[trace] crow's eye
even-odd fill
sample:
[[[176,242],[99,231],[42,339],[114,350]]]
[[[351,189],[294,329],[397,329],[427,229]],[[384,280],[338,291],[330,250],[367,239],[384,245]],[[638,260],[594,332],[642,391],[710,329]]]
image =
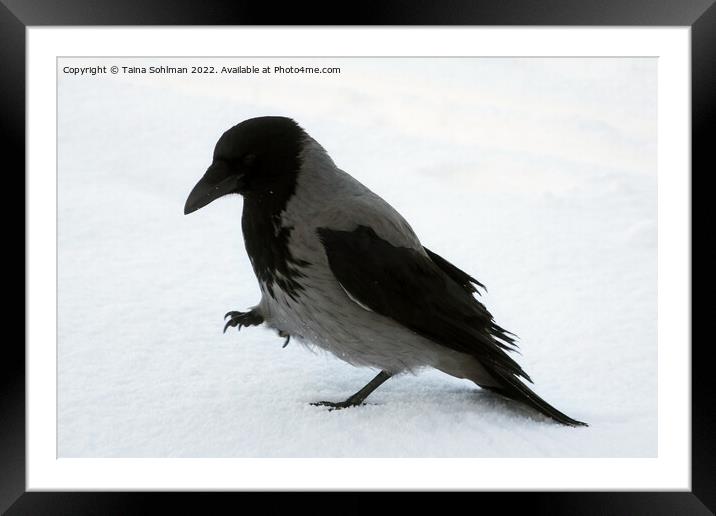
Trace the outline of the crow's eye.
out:
[[[256,160],[256,155],[252,153],[251,153],[244,155],[241,160],[243,165],[246,167],[251,167],[255,164]]]
[[[236,170],[240,170],[246,168],[251,168],[255,164],[256,160],[256,155],[252,153],[247,153],[249,154],[244,154],[237,157],[232,157],[222,158],[222,160],[228,164],[232,169]]]

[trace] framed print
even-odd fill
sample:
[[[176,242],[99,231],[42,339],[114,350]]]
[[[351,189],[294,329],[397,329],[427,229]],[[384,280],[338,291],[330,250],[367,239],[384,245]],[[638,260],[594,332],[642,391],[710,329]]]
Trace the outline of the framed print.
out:
[[[89,10],[72,1],[61,11],[39,3],[9,3],[3,12],[3,52],[8,154],[17,155],[26,172],[26,338],[6,381],[4,457],[3,509],[16,514],[88,510],[88,503],[130,508],[150,491],[481,491],[530,491],[508,502],[559,513],[596,511],[700,514],[714,508],[712,424],[706,350],[691,338],[691,170],[709,160],[704,129],[712,116],[714,7],[708,2],[584,10],[567,3],[537,13],[514,6],[392,9],[357,20],[286,26],[245,6],[207,10],[190,8]]]

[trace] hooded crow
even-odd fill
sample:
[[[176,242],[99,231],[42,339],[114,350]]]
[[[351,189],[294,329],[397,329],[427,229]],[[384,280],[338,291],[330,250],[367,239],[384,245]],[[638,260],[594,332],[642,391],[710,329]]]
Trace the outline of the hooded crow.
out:
[[[188,215],[224,195],[235,193],[244,196],[242,226],[246,249],[261,291],[261,301],[247,312],[230,311],[225,328],[265,324],[287,340],[291,338],[320,347],[351,364],[381,371],[370,383],[344,401],[314,403],[336,409],[361,405],[369,394],[394,374],[432,367],[527,405],[558,422],[570,426],[586,425],[565,415],[535,394],[522,380],[532,383],[526,372],[506,353],[515,349],[514,335],[497,325],[485,306],[474,295],[482,284],[423,245],[403,217],[383,199],[336,166],[323,147],[290,118],[273,116],[248,119],[224,132],[216,144],[211,165],[189,195],[183,212]]]

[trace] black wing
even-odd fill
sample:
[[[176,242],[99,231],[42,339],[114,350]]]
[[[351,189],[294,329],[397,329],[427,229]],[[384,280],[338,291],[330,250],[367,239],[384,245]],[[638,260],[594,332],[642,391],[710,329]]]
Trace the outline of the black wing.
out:
[[[371,228],[360,226],[355,231],[339,231],[321,228],[317,231],[325,248],[331,270],[343,287],[356,299],[377,313],[391,318],[419,334],[449,348],[475,356],[486,368],[531,380],[518,364],[503,351],[516,347],[510,333],[497,325],[483,304],[473,297],[470,290],[461,279],[470,277],[438,256],[439,264],[414,249],[394,246],[379,237]],[[447,265],[450,272],[446,273],[443,268]]]
[[[483,286],[471,277],[439,256],[426,249],[427,256],[413,249],[395,246],[380,238],[370,227],[360,226],[354,231],[340,231],[321,228],[317,231],[324,246],[331,270],[344,289],[354,298],[377,313],[389,317],[415,332],[443,346],[474,356],[501,385],[492,389],[508,397],[525,403],[563,424],[573,426],[586,424],[569,417],[547,403],[520,381],[520,377],[532,382],[530,378],[505,351],[516,347],[511,334],[496,324],[484,305],[473,297],[474,285]]]
[[[477,293],[479,296],[479,290],[475,287],[480,287],[487,292],[487,288],[477,280],[432,251],[425,247],[423,248],[431,260],[446,274],[470,293]]]

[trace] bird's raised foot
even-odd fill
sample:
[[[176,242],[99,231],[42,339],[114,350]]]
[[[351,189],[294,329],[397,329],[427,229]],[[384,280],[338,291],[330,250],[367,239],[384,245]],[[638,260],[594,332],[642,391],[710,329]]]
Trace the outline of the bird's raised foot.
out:
[[[255,326],[263,323],[264,321],[263,317],[255,311],[253,310],[248,312],[230,311],[223,318],[231,317],[230,318],[225,325],[223,332],[225,333],[229,327],[237,327],[237,330],[244,326]]]
[[[329,411],[337,410],[364,405],[366,404],[359,401],[353,401],[350,399],[340,402],[336,402],[322,401],[310,403],[310,405],[315,406],[324,406],[329,407]]]

